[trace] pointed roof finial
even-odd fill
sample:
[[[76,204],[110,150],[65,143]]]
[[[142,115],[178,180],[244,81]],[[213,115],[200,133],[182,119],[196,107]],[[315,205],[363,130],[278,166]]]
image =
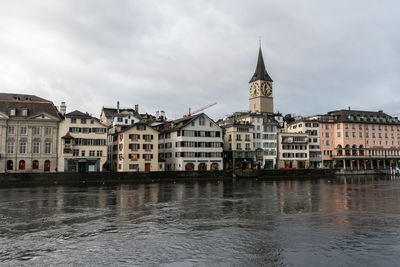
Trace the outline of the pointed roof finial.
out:
[[[259,43],[259,51],[257,64],[255,72],[249,83],[255,81],[260,80],[269,81],[273,82],[273,81],[267,72],[264,62],[262,54],[261,45],[261,38],[260,36]]]

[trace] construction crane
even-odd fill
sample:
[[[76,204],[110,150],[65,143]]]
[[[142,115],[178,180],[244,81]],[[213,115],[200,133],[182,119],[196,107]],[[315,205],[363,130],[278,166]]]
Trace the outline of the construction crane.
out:
[[[189,111],[187,115],[184,115],[184,117],[186,116],[190,116],[202,111],[213,106],[217,104],[217,102],[215,102],[210,104],[209,104],[198,109],[194,111],[191,111],[191,109],[189,106]]]

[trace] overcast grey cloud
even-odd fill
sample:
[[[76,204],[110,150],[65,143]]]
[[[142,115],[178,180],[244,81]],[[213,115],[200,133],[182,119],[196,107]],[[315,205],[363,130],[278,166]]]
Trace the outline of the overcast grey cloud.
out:
[[[69,111],[77,109],[99,115],[102,106],[115,106],[118,99],[123,107],[139,104],[142,112],[153,113],[157,110],[165,110],[168,117],[174,118],[186,113],[189,107],[196,108],[217,101],[217,105],[205,111],[215,119],[236,111],[248,109],[248,82],[255,69],[260,35],[267,69],[274,81],[275,111],[310,115],[350,106],[355,109],[375,110],[382,109],[391,115],[400,112],[399,79],[400,61],[399,4],[395,1],[287,1],[149,1],[63,0],[19,1],[0,1],[0,91],[34,94],[52,100],[56,105],[65,100]]]

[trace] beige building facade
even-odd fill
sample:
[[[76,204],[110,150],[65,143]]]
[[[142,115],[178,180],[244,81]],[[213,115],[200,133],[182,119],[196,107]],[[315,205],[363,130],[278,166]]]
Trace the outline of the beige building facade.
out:
[[[57,169],[58,124],[61,119],[56,108],[52,102],[42,98],[32,95],[14,94],[0,93],[0,172],[55,172]]]
[[[58,171],[63,172],[98,172],[103,171],[103,167],[106,162],[107,156],[107,147],[106,143],[107,135],[107,126],[101,123],[98,119],[91,116],[89,114],[78,111],[73,111],[65,115],[63,120],[60,123],[59,129],[60,135],[58,140],[59,144],[58,157]]]
[[[248,122],[243,121],[235,122],[229,123],[222,125],[224,132],[224,166],[226,170],[237,169],[253,169],[254,156],[253,135],[254,126]]]
[[[116,132],[113,136],[112,167],[113,170],[119,172],[139,172],[164,171],[164,162],[159,160],[158,153],[158,140],[159,132],[148,125],[144,123],[138,122],[133,125]]]

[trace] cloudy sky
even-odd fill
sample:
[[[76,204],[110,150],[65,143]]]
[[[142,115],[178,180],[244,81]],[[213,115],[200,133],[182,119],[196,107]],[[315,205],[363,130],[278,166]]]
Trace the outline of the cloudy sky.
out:
[[[213,102],[219,103],[205,112],[215,119],[233,112],[247,110],[249,93],[248,82],[255,70],[260,36],[267,70],[274,81],[274,95],[275,111],[300,115],[320,114],[334,109],[347,108],[369,110],[382,109],[389,114],[400,113],[400,6],[397,1],[338,0],[334,1],[309,0],[305,1],[272,0],[248,1],[223,0],[217,1],[86,0],[57,0],[23,1],[0,1],[0,91],[33,94],[51,100],[57,105],[66,100],[68,111],[77,109],[99,115],[102,106],[115,106],[119,99],[121,107],[132,107],[139,103],[141,112],[153,113],[157,110],[165,110],[169,118],[181,117],[191,107],[195,109]]]

